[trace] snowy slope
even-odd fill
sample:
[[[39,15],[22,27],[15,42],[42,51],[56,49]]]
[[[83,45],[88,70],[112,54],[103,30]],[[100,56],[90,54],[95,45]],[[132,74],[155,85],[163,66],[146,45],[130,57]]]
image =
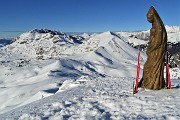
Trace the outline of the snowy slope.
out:
[[[78,79],[72,83],[66,84],[63,89],[64,91],[58,93],[54,95],[38,101],[32,103],[19,108],[4,114],[0,115],[1,119],[18,119],[22,120],[27,119],[37,119],[35,120],[51,119],[55,120],[56,119],[60,120],[67,119],[88,119],[86,120],[93,119],[102,119],[106,120],[113,119],[117,120],[134,119],[166,119],[170,120],[173,119],[177,120],[180,119],[180,113],[179,109],[180,103],[179,101],[180,97],[179,93],[180,91],[179,87],[180,85],[179,83],[175,85],[173,90],[169,90],[165,89],[160,91],[142,91],[137,94],[133,96],[131,88],[132,88],[132,79],[117,77],[119,78],[110,77],[102,78],[98,78],[94,79],[86,77],[81,77],[83,78]],[[173,81],[174,83],[178,81]],[[73,88],[71,87],[77,85]]]
[[[31,102],[52,95],[56,93],[63,82],[67,81],[72,81],[77,79],[82,76],[97,77],[116,76],[127,77],[134,77],[135,73],[136,65],[137,58],[136,57],[138,51],[126,43],[124,41],[123,37],[122,37],[110,32],[106,32],[101,34],[94,34],[85,39],[79,37],[78,41],[82,41],[80,42],[72,41],[69,36],[55,31],[55,32],[48,30],[34,30],[23,34],[14,41],[13,43],[2,48],[1,56],[0,85],[0,93],[1,97],[0,101],[1,107],[0,105],[1,112],[7,111],[11,109]],[[37,60],[38,55],[36,50],[40,47],[45,51],[41,53],[43,59]],[[61,54],[52,54],[51,50],[53,47],[56,52]],[[146,58],[143,52],[141,59],[143,63]],[[59,41],[54,43],[53,40]],[[13,94],[12,91],[17,91]]]
[[[85,34],[81,36],[70,36],[60,32],[44,29],[38,30],[36,29],[23,34],[12,42],[12,44],[1,47],[0,58],[0,119],[81,119],[179,119],[179,101],[180,95],[178,95],[180,83],[177,79],[172,82],[174,90],[150,91],[141,90],[140,94],[132,95],[132,84],[135,79],[136,72],[137,58],[138,50],[126,43],[128,38],[108,31],[100,34],[93,34],[91,35]],[[141,52],[141,71],[140,78],[142,75],[142,70],[146,57],[145,53]],[[173,73],[176,79],[179,74],[179,68]]]

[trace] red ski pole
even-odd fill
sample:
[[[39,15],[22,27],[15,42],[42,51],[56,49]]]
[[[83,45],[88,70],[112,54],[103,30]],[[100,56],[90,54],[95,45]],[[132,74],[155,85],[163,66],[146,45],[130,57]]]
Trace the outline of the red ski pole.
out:
[[[169,64],[167,65],[168,67],[168,88],[171,89],[172,87],[171,83],[170,76]]]
[[[166,57],[166,85],[168,89],[171,89],[172,87],[170,77],[169,62],[169,58],[168,55],[169,57],[169,52],[167,50]]]
[[[136,74],[136,84],[135,91],[133,92],[137,93],[138,91],[138,83],[140,71],[140,52],[138,52],[138,62]]]
[[[169,70],[168,75],[169,85],[169,89],[172,89],[172,86],[170,78],[170,72]]]

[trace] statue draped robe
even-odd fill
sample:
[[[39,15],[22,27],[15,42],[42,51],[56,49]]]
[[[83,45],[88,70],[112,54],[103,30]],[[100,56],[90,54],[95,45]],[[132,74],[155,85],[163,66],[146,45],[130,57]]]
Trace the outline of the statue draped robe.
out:
[[[152,23],[152,27],[150,30],[150,38],[147,49],[146,53],[147,55],[147,60],[145,64],[144,65],[143,76],[139,84],[139,86],[143,88],[157,90],[162,89],[165,87],[164,74],[164,64],[166,51],[167,45],[167,33],[163,23],[161,19],[158,14],[154,8],[155,7],[150,7],[150,8],[147,14],[147,18],[150,23]]]

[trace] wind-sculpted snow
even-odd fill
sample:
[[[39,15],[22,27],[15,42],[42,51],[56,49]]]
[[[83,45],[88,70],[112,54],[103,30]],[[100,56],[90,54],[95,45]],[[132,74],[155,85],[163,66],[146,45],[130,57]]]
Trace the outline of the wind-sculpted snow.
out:
[[[4,114],[0,115],[1,119],[18,119],[22,120],[27,119],[35,119],[39,120],[48,119],[61,119],[59,120],[68,119],[102,119],[106,120],[113,119],[123,120],[128,119],[178,119],[180,118],[179,113],[180,115],[179,108],[179,101],[180,97],[178,93],[180,89],[178,89],[178,85],[176,85],[174,90],[150,91],[141,91],[140,93],[133,96],[131,88],[132,78],[125,78],[121,77],[115,78],[114,77],[98,78],[94,79],[86,77],[82,77],[66,85],[62,91],[52,96],[19,108]],[[69,89],[73,84],[79,87]]]
[[[132,84],[135,79],[136,73],[137,58],[138,50],[126,43],[128,38],[121,35],[110,32],[106,32],[99,34],[91,34],[93,35],[84,34],[81,36],[70,36],[60,32],[43,29],[40,30],[36,29],[23,34],[8,45],[1,47],[0,56],[0,119],[50,119],[131,119],[179,119],[179,112],[178,108],[179,104],[179,88],[180,84],[178,80],[171,81],[174,89],[170,90],[156,91],[146,91],[142,90],[137,94],[133,96],[132,93]],[[141,52],[141,69],[140,77],[141,79],[143,65],[146,59],[145,53]],[[173,77],[178,79],[180,69],[174,69]]]

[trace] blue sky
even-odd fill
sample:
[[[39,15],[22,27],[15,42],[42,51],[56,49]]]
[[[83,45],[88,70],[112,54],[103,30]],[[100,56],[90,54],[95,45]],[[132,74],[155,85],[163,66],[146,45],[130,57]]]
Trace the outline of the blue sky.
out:
[[[0,9],[0,36],[16,36],[24,31],[28,31],[37,28],[45,28],[62,31],[63,32],[92,32],[115,31],[126,31],[143,30],[148,29],[152,26],[146,21],[146,14],[148,10],[151,5],[155,7],[163,21],[165,25],[169,25],[170,26],[175,25],[180,26],[180,0],[1,0]]]

